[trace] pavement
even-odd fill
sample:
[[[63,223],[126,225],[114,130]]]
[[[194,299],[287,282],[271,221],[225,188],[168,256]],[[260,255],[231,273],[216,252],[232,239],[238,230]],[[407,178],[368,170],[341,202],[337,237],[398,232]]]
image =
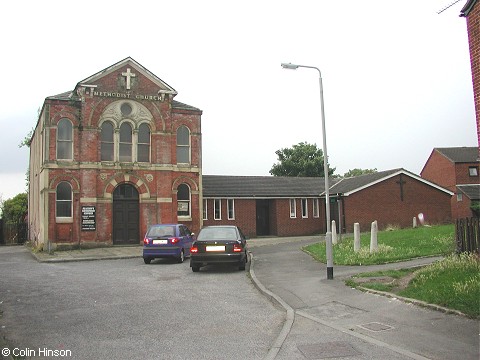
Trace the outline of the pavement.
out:
[[[371,266],[334,266],[334,280],[327,280],[326,265],[318,262],[302,251],[301,247],[322,239],[314,237],[276,238],[257,238],[249,240],[250,259],[249,274],[256,287],[286,314],[283,328],[269,350],[266,359],[400,359],[435,359],[456,360],[479,359],[479,321],[438,306],[377,292],[365,292],[345,286],[344,280],[357,273],[379,270],[423,266],[440,258],[423,258],[405,262]],[[40,252],[31,253],[40,262],[90,261],[141,257],[142,246],[126,246],[66,251],[58,251],[51,254]]]

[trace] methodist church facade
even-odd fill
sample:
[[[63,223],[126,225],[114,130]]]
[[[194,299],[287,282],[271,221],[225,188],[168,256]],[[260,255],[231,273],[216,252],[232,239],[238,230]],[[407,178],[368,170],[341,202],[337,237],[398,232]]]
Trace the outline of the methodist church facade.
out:
[[[150,224],[182,222],[196,232],[200,228],[201,200],[201,110],[174,100],[177,91],[130,57],[115,64],[77,83],[73,90],[46,98],[30,143],[29,194],[29,238],[37,247],[56,248],[88,245],[92,246],[109,245],[138,244]]]

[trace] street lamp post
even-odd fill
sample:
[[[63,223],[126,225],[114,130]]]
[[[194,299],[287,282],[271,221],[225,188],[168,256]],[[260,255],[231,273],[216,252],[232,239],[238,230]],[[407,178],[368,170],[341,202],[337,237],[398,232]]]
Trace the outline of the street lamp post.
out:
[[[298,68],[308,68],[317,70],[319,74],[320,102],[321,108],[321,114],[323,138],[323,144],[325,187],[326,216],[326,233],[325,237],[326,243],[327,269],[327,279],[333,279],[333,259],[332,238],[330,214],[330,205],[329,200],[330,194],[329,187],[328,166],[328,162],[326,138],[326,132],[324,108],[323,91],[323,86],[321,72],[317,67],[288,63],[281,63],[282,68],[295,70]]]

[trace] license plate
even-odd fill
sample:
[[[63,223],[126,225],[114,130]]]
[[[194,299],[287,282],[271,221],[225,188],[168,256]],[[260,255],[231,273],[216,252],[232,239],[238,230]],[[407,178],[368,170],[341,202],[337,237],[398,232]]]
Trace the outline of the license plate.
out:
[[[166,240],[153,240],[152,244],[155,245],[163,244],[167,244],[168,242],[168,240],[164,239]]]
[[[206,251],[209,252],[224,252],[225,250],[225,246],[206,246]]]

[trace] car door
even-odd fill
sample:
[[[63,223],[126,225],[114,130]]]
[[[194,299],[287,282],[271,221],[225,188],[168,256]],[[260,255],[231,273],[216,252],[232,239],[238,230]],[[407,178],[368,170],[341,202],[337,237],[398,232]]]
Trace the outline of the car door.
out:
[[[185,254],[186,256],[190,254],[190,248],[192,244],[192,240],[191,233],[187,227],[185,226],[181,226],[180,229],[180,234],[182,239],[183,247],[185,250]]]

